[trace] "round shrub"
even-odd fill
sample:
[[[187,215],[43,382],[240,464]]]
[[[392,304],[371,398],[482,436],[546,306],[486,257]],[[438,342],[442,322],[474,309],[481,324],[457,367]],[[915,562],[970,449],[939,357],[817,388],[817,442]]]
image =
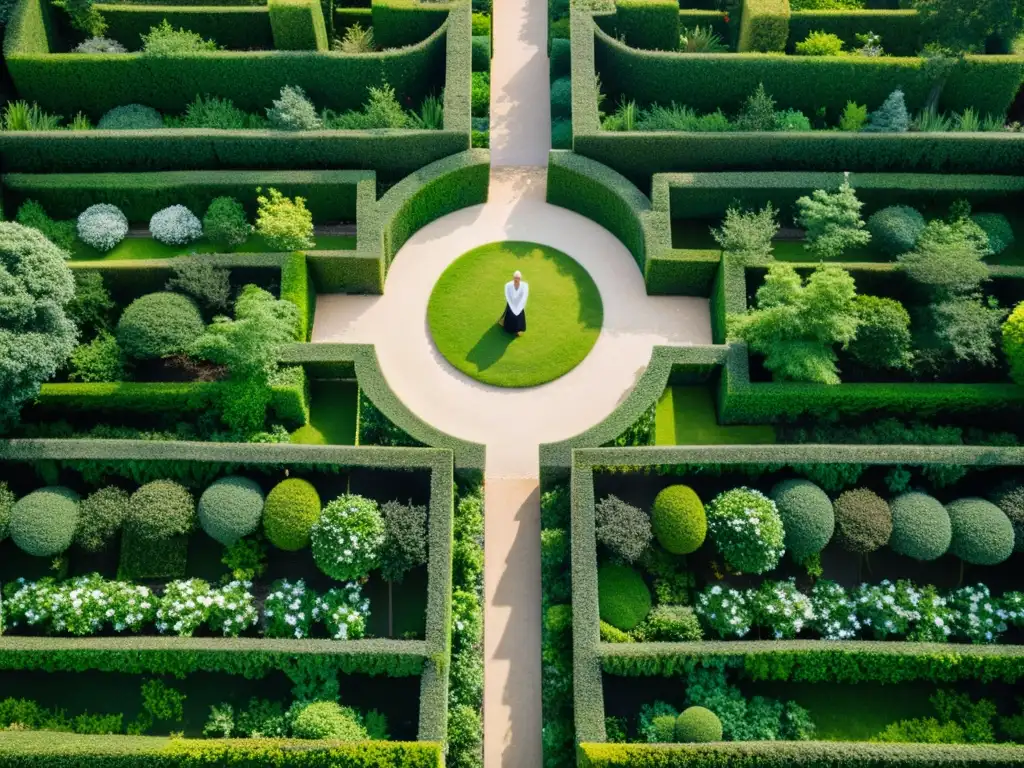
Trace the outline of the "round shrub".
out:
[[[203,530],[216,541],[228,546],[255,531],[259,525],[264,505],[264,497],[260,486],[254,481],[244,477],[232,476],[219,479],[208,487],[201,496],[198,507],[198,521]]]
[[[1016,482],[1007,482],[996,488],[990,500],[1006,514],[1014,528],[1015,538],[1015,551],[1024,551],[1024,485]],[[3,537],[2,521],[0,522],[0,541]],[[2,515],[2,502],[0,502],[0,515]]]
[[[89,54],[120,54],[129,52],[125,47],[115,40],[104,37],[92,37],[77,45],[74,49],[74,53]]]
[[[665,488],[656,495],[651,514],[651,521],[654,534],[661,546],[670,553],[682,555],[694,552],[703,544],[707,533],[707,519],[704,507],[698,496],[690,487],[683,485],[673,485]]]
[[[831,539],[835,526],[835,520],[832,502],[822,489],[808,480],[794,479],[780,482],[772,489],[770,496],[775,503],[783,524],[785,546],[796,562],[804,562],[808,557],[820,553]]]
[[[385,525],[376,501],[353,494],[345,494],[327,504],[309,533],[314,560],[322,572],[339,581],[353,580],[362,578],[379,565],[381,549],[385,539]]]
[[[980,227],[983,232],[987,235],[989,248],[993,254],[998,254],[1004,251],[1014,242],[1015,238],[1011,224],[1004,215],[992,213],[983,213],[971,215],[971,220]]]
[[[678,717],[675,724],[675,737],[677,741],[685,743],[704,743],[721,741],[723,736],[722,724],[718,716],[713,712],[703,707],[694,706],[686,709]]]
[[[311,530],[321,515],[321,500],[314,486],[306,480],[299,478],[290,478],[281,482],[270,491],[266,498],[263,514],[263,527],[268,540],[277,548],[287,551],[297,551],[309,545]]]
[[[127,234],[129,228],[127,218],[115,205],[100,203],[91,206],[81,213],[77,220],[76,227],[79,239],[85,244],[103,252],[111,250],[123,240]]]
[[[230,250],[245,243],[254,228],[249,223],[244,209],[240,202],[231,197],[223,196],[213,200],[207,210],[202,222],[202,227],[208,239],[215,244],[223,246]]]
[[[125,491],[115,486],[109,486],[95,491],[82,501],[80,508],[79,524],[75,540],[84,550],[91,552],[100,552],[117,536],[129,514],[130,495]]]
[[[893,527],[892,514],[888,504],[874,492],[866,489],[855,489],[842,493],[834,503],[835,525],[835,539],[844,548],[853,553],[866,554],[876,550],[887,544],[891,536]]]
[[[785,551],[783,523],[774,502],[758,491],[743,487],[720,493],[707,507],[708,527],[716,546],[726,562],[731,568],[740,573],[762,573],[775,568]]]
[[[63,486],[51,486],[32,492],[15,503],[11,512],[10,535],[15,544],[26,553],[35,556],[50,557],[65,551],[73,541],[79,518],[79,495]]]
[[[177,536],[190,534],[195,528],[196,522],[195,504],[191,494],[185,487],[171,480],[154,480],[138,488],[130,497],[128,515],[125,525],[139,541],[158,542]]]
[[[111,109],[101,117],[97,126],[98,130],[147,130],[164,128],[163,118],[158,111],[150,107],[138,104],[130,104]]]
[[[650,544],[652,536],[651,529],[651,521],[648,515],[640,509],[626,503],[612,494],[595,504],[596,534],[597,540],[617,557],[627,562],[633,562],[639,558]]]
[[[369,736],[358,714],[350,708],[341,706],[334,701],[319,701],[307,705],[296,715],[293,725],[293,734],[296,738],[321,740],[326,739],[345,741],[356,741],[367,740]]]
[[[629,632],[645,619],[650,611],[652,603],[651,595],[640,573],[630,567],[614,564],[606,564],[600,568],[598,575],[599,605],[600,619],[625,632]]]
[[[914,208],[903,205],[895,205],[881,209],[868,218],[867,227],[872,237],[874,244],[887,254],[897,256],[912,251],[926,224],[923,215]]]
[[[855,297],[854,306],[858,321],[856,338],[849,343],[848,350],[851,356],[865,367],[878,370],[908,368],[913,360],[913,341],[910,329],[911,321],[910,315],[900,302],[893,299],[862,294]]]
[[[1015,383],[1024,386],[1024,302],[1020,302],[1013,310],[1001,328],[1002,342],[1002,347],[1008,363],[1010,377]]]
[[[0,482],[0,542],[9,536],[11,515],[17,499],[15,495],[9,488],[6,482]]]
[[[934,560],[946,553],[951,543],[952,531],[949,514],[944,506],[934,497],[918,492],[909,492],[896,497],[890,503],[893,527],[889,542],[890,548],[900,554],[922,561]]]
[[[150,218],[149,227],[152,236],[159,242],[170,245],[183,245],[191,242],[201,237],[203,233],[202,223],[188,208],[182,205],[172,205],[157,212]]]
[[[567,77],[562,77],[554,81],[551,85],[551,108],[552,118],[571,118],[572,104],[571,78]]]
[[[1014,530],[1009,518],[999,507],[980,498],[971,497],[952,501],[946,507],[951,522],[952,536],[949,551],[966,562],[976,565],[993,565],[1003,562],[1014,552]]]
[[[169,292],[147,294],[134,300],[123,312],[116,328],[117,340],[125,354],[132,358],[141,360],[161,358],[184,352],[201,336],[205,328],[202,315],[194,300],[181,294]]]
[[[676,717],[669,715],[657,715],[651,721],[651,725],[653,732],[653,743],[671,743],[675,741],[675,735]]]

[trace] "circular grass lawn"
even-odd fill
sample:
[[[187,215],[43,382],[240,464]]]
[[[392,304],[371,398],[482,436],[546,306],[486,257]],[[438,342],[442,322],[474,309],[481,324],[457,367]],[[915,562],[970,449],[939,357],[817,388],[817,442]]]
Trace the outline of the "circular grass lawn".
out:
[[[584,359],[598,338],[603,318],[602,302],[596,284],[582,266],[561,251],[532,243],[511,241],[483,245],[462,255],[445,270],[432,291],[428,306],[428,324],[439,351],[454,367],[473,378],[491,385],[510,387],[526,387],[542,384],[564,375]],[[498,322],[505,308],[504,287],[518,269],[530,287],[526,309],[527,331],[519,338],[505,332]]]

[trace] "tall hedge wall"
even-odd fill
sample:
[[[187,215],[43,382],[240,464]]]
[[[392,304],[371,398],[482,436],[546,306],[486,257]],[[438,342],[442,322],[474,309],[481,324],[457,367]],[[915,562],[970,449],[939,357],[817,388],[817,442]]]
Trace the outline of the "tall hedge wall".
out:
[[[229,49],[248,50],[252,48],[273,49],[274,43],[266,6],[207,6],[181,7],[179,3],[175,5],[95,4],[95,8],[101,13],[108,26],[105,36],[118,41],[130,51],[139,51],[142,47],[141,37],[165,19],[174,27],[190,30]]]
[[[320,0],[268,0],[268,7],[275,48],[281,50],[326,51],[331,48]]]
[[[881,36],[881,44],[886,54],[896,56],[915,56],[922,49],[923,41],[921,24],[916,10],[852,10],[793,11],[790,16],[787,52],[792,53],[795,49],[795,44],[804,40],[811,32],[822,31],[836,35],[844,41],[847,51],[861,46],[855,35],[871,32]]]
[[[381,48],[396,48],[412,45],[429,37],[443,24],[451,6],[450,2],[432,3],[423,3],[418,0],[376,0],[371,7],[375,44]]]
[[[789,29],[790,6],[788,0],[742,0],[740,11],[740,25],[737,44],[737,50],[741,52],[780,52],[785,50]]]

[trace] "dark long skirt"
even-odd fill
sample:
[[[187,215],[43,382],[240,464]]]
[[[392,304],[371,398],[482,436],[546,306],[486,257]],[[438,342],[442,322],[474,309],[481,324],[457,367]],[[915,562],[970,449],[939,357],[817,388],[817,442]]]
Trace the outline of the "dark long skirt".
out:
[[[503,317],[502,324],[505,331],[511,334],[515,334],[526,331],[526,320],[525,309],[518,315],[513,314],[509,306],[507,304]]]

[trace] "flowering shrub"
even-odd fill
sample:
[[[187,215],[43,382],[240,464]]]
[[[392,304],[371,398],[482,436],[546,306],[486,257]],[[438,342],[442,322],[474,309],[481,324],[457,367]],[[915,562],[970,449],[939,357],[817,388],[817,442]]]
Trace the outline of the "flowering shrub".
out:
[[[128,53],[127,49],[117,41],[106,37],[99,36],[88,38],[73,49],[73,53],[96,54],[113,54]]]
[[[771,499],[758,491],[742,487],[721,493],[708,505],[707,514],[709,529],[717,547],[730,567],[741,573],[763,573],[774,568],[784,553],[784,534],[783,525],[775,504]]]
[[[362,588],[360,582],[348,582],[340,588],[333,588],[316,601],[315,616],[323,622],[332,639],[341,640],[359,639],[365,635],[370,612],[369,599],[362,597]]]
[[[949,601],[953,613],[954,629],[957,636],[975,643],[992,643],[998,640],[999,635],[1007,631],[1008,626],[1006,622],[1008,614],[999,601],[992,598],[989,588],[983,584],[961,587],[950,594]]]
[[[842,586],[830,580],[818,580],[811,591],[811,600],[813,607],[813,615],[810,626],[824,639],[831,640],[853,639],[862,626],[856,612],[856,603]]]
[[[207,620],[212,603],[211,590],[208,583],[200,579],[173,581],[167,584],[157,612],[157,630],[163,634],[174,634],[180,636],[190,636]]]
[[[917,605],[920,617],[908,635],[907,640],[919,642],[947,642],[952,633],[955,619],[955,611],[950,607],[946,598],[938,594],[937,590],[931,586],[926,586],[921,591],[921,598]]]
[[[317,566],[326,574],[340,582],[364,577],[379,564],[379,553],[385,537],[384,522],[376,502],[357,495],[346,494],[328,504],[311,531],[312,552]]]
[[[895,583],[884,579],[879,585],[862,584],[853,592],[859,615],[864,626],[869,627],[875,639],[883,640],[893,635],[906,635],[912,623],[918,621],[921,616],[918,607],[922,594],[907,581],[901,580]]]
[[[775,639],[792,639],[806,627],[815,618],[811,599],[796,589],[795,580],[774,582],[764,582],[758,590],[752,592],[750,596],[754,614],[758,625],[771,629]]]
[[[264,605],[264,615],[267,621],[265,632],[266,636],[283,638],[292,637],[299,639],[308,637],[315,617],[315,610],[319,600],[312,591],[307,590],[305,583],[302,579],[293,582],[286,579],[275,581]]]
[[[111,250],[122,241],[127,234],[129,228],[127,218],[115,205],[100,203],[91,206],[79,215],[77,222],[78,237],[86,244],[103,252]]]
[[[21,626],[45,626],[50,618],[51,595],[56,591],[57,587],[53,578],[44,578],[35,582],[28,582],[22,577],[4,586],[3,616],[5,628],[10,629]]]
[[[182,245],[187,244],[203,236],[203,229],[201,221],[186,207],[182,205],[172,205],[157,212],[150,218],[149,227],[152,236],[159,242],[170,245]]]
[[[749,633],[753,620],[752,609],[747,596],[744,592],[716,584],[709,587],[698,595],[695,611],[709,629],[724,638],[734,636],[738,638],[743,637]]]
[[[212,594],[212,603],[210,607],[209,625],[212,630],[220,633],[227,637],[237,637],[257,623],[258,615],[253,595],[249,590],[252,585],[250,581],[236,581],[231,582]]]
[[[58,584],[48,577],[34,583],[19,578],[5,590],[5,616],[8,629],[20,626],[42,626],[53,632],[83,636],[95,634],[108,626],[119,633],[126,630],[137,631],[155,618],[157,602],[149,588],[120,582],[108,582],[95,573]]]

